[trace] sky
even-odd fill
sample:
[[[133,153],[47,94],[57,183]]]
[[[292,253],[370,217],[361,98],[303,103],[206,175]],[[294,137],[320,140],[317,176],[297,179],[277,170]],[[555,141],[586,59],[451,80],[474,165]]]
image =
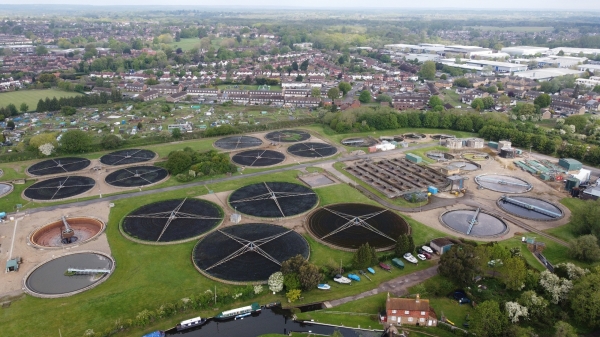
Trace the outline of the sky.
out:
[[[586,10],[599,11],[598,0],[499,0],[495,1],[485,0],[423,0],[419,1],[409,0],[378,0],[374,2],[361,0],[279,0],[171,0],[167,2],[163,0],[105,0],[97,2],[83,2],[79,0],[0,0],[0,4],[60,4],[105,6],[110,5],[161,5],[166,7],[172,5],[207,6],[213,7],[218,6],[229,6],[262,7],[267,6],[279,8],[285,7],[306,8],[363,8],[376,9],[385,7],[389,8],[424,9],[506,9],[536,9],[540,10],[557,9]]]

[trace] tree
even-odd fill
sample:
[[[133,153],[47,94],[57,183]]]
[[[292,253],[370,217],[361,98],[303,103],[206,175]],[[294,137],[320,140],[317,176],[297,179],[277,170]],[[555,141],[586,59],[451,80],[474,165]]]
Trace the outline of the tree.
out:
[[[36,54],[36,55],[40,56],[49,54],[48,53],[48,51],[46,47],[42,45],[38,45],[35,50]]]
[[[437,106],[443,106],[443,101],[436,95],[432,95],[430,98],[429,102],[429,106],[432,108],[434,108]]]
[[[187,172],[192,163],[192,159],[190,155],[185,151],[173,151],[168,155],[168,159],[165,165],[165,167],[172,175],[176,175],[180,173]]]
[[[596,93],[600,93],[600,85],[597,85],[591,90]]]
[[[284,285],[287,290],[298,289],[300,289],[300,282],[298,276],[298,274],[294,273],[291,273],[284,275]]]
[[[482,99],[480,98],[476,98],[472,101],[471,106],[472,108],[478,111],[480,111],[484,109],[484,103]]]
[[[535,291],[530,290],[522,293],[518,301],[522,305],[528,308],[528,312],[532,319],[544,319],[547,315],[548,301],[541,296],[538,296]]]
[[[339,90],[343,93],[344,97],[352,88],[352,87],[350,84],[350,83],[342,81],[343,82],[340,82],[338,86]]]
[[[10,115],[10,116],[14,116],[18,115],[18,111],[16,106],[13,104],[11,103],[7,105],[6,108],[9,111]]]
[[[505,305],[505,310],[511,323],[518,323],[520,318],[528,318],[528,308],[519,304],[520,303],[514,302],[506,302]]]
[[[182,137],[182,133],[180,129],[178,128],[174,128],[171,133],[172,133],[172,137],[175,139],[180,139]]]
[[[137,127],[138,130],[140,130],[144,127],[143,126],[142,122],[138,122]]]
[[[498,92],[498,87],[494,85],[491,85],[484,90],[490,94],[493,94]]]
[[[461,245],[453,245],[450,250],[441,256],[438,269],[440,274],[441,275],[446,277],[460,285],[468,285],[473,279],[478,272],[478,267],[475,252],[473,246],[463,244]]]
[[[366,244],[361,245],[354,254],[353,258],[353,262],[352,266],[356,269],[365,269],[373,264],[372,253],[371,248],[368,243],[364,243]]]
[[[540,285],[550,297],[550,301],[555,304],[565,300],[573,287],[572,281],[560,277],[546,270],[544,270],[540,275]]]
[[[92,144],[92,140],[91,136],[87,133],[83,131],[79,130],[70,130],[64,133],[63,132],[60,142],[61,143],[60,148],[62,152],[69,153],[83,153],[88,152]]]
[[[557,56],[564,56],[565,54],[563,50],[561,49],[557,54]]]
[[[11,120],[7,122],[7,129],[12,130],[14,130],[15,126],[15,125],[14,121]]]
[[[73,107],[67,106],[63,106],[61,109],[61,113],[66,116],[71,116],[75,114],[76,113],[76,109]]]
[[[29,145],[32,149],[36,149],[37,151],[41,145],[49,143],[53,145],[53,146],[57,146],[58,144],[55,133],[42,133],[32,137],[29,141]]]
[[[25,102],[21,103],[20,107],[20,111],[23,113],[27,112],[29,110],[29,106],[25,103],[23,103]]]
[[[466,88],[471,87],[471,84],[468,79],[464,78],[459,78],[455,80],[454,79],[453,85],[458,87],[462,87]]]
[[[53,144],[49,143],[47,143],[38,147],[39,152],[47,156],[51,155],[53,152],[55,148]]]
[[[295,289],[288,291],[286,294],[286,296],[289,302],[294,302],[299,299],[300,299],[301,295],[301,290],[299,289]]]
[[[380,102],[384,102],[391,103],[392,102],[392,98],[390,96],[383,94],[377,95],[376,102],[382,103]]]
[[[414,240],[412,236],[413,235],[407,234],[408,242],[408,252],[413,253],[415,252],[415,247]]]
[[[440,77],[441,80],[447,80],[447,75],[446,74],[442,74]]]
[[[302,62],[300,66],[300,70],[305,71],[308,69],[309,64],[309,60],[307,58],[306,60]]]
[[[340,90],[338,88],[334,87],[332,88],[330,88],[327,93],[327,97],[331,99],[332,100],[338,99],[339,97]]]
[[[408,238],[406,234],[401,234],[396,241],[395,247],[395,251],[394,252],[397,257],[403,256],[408,250],[409,242]]]
[[[569,323],[562,321],[558,321],[554,326],[555,332],[554,337],[577,337],[578,335],[575,330]]]
[[[494,99],[491,97],[490,96],[482,98],[483,105],[484,109],[491,109],[495,104]]]
[[[509,105],[510,105],[511,101],[510,97],[508,97],[508,96],[504,94],[500,96],[497,101],[499,105],[505,107]]]
[[[571,309],[573,310],[576,321],[591,328],[596,328],[600,327],[600,267],[595,267],[593,271],[577,281],[570,295],[571,301]]]
[[[493,301],[485,301],[476,307],[471,317],[470,327],[470,331],[480,337],[490,337],[501,336],[506,327],[508,327],[507,320],[500,310],[499,302]]]
[[[551,96],[547,94],[544,93],[534,99],[534,104],[539,106],[541,108],[545,108],[551,105]]]
[[[102,138],[101,144],[102,148],[108,150],[116,149],[116,148],[120,147],[123,142],[123,141],[119,136],[112,134],[110,134]]]
[[[427,80],[434,80],[436,71],[435,62],[431,61],[425,61],[421,67],[421,68],[419,72],[420,77]]]
[[[520,290],[524,287],[527,274],[527,270],[526,265],[524,261],[521,257],[516,256],[507,259],[503,261],[502,272],[502,279],[505,284],[507,289],[516,291]]]
[[[363,90],[360,94],[358,100],[362,103],[367,103],[371,102],[372,96],[371,98],[371,94],[369,90]]]
[[[323,275],[320,273],[320,269],[314,264],[307,262],[299,268],[298,278],[302,289],[307,290],[315,289],[318,285],[323,279]]]
[[[295,79],[296,82],[301,82],[303,81],[303,77],[302,75],[298,75]]]
[[[311,89],[311,97],[319,97],[321,96],[321,92],[320,88],[315,87]]]
[[[292,64],[292,68],[294,71],[298,71],[299,69],[298,64],[295,60]]]
[[[592,262],[600,260],[600,248],[598,245],[598,240],[596,236],[592,234],[588,234],[579,237],[570,243],[569,253],[572,257],[583,261]]]
[[[275,272],[270,276],[268,280],[268,284],[269,288],[273,293],[274,294],[283,290],[283,285],[284,277],[282,273],[280,272]]]

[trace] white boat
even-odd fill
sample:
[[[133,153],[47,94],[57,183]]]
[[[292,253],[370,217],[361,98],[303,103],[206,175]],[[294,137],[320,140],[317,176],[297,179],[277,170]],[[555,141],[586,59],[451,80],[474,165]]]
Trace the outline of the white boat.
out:
[[[341,284],[350,284],[351,282],[351,280],[341,275],[336,275],[333,280]]]
[[[417,258],[419,258],[421,260],[426,260],[426,256],[422,254],[417,254]]]
[[[330,285],[326,284],[319,284],[317,288],[323,290],[328,290],[332,287]]]
[[[414,263],[412,264],[417,264],[418,262],[418,260],[410,253],[405,253],[403,257],[409,262]]]
[[[433,253],[433,250],[428,246],[425,245],[421,247],[423,251],[424,251],[431,254]]]

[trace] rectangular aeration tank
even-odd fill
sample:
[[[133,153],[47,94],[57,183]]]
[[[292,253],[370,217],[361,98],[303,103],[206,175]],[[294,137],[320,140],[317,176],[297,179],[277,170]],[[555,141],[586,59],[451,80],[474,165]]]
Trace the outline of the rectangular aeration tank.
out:
[[[406,159],[414,163],[420,163],[422,162],[422,158],[419,156],[415,155],[411,153],[407,153],[406,155]]]

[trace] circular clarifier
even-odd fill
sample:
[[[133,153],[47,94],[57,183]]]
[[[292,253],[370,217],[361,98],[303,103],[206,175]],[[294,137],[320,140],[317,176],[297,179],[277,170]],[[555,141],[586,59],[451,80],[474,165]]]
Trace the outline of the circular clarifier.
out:
[[[505,195],[498,199],[497,204],[501,209],[513,215],[528,219],[542,221],[550,221],[557,220],[563,217],[564,213],[559,207],[552,203],[535,197]]]
[[[109,256],[102,253],[94,252],[82,252],[62,256],[48,261],[38,266],[25,277],[24,283],[27,290],[31,295],[39,297],[64,297],[72,295],[91,288],[106,280],[114,270],[114,260]]]
[[[453,210],[443,213],[440,217],[440,221],[446,226],[457,232],[470,236],[477,237],[493,237],[505,234],[508,230],[508,226],[504,221],[497,217],[477,210],[460,209],[462,210]]]
[[[105,223],[95,218],[87,217],[70,217],[64,219],[72,232],[70,236],[70,231],[66,228],[62,219],[54,221],[37,229],[30,235],[29,239],[30,243],[36,246],[46,248],[55,248],[64,247],[73,244],[80,245],[96,237],[105,229]]]
[[[525,180],[512,176],[495,174],[483,174],[475,177],[475,181],[481,188],[485,188],[494,191],[504,193],[524,193],[529,191],[533,189],[533,186]]]

